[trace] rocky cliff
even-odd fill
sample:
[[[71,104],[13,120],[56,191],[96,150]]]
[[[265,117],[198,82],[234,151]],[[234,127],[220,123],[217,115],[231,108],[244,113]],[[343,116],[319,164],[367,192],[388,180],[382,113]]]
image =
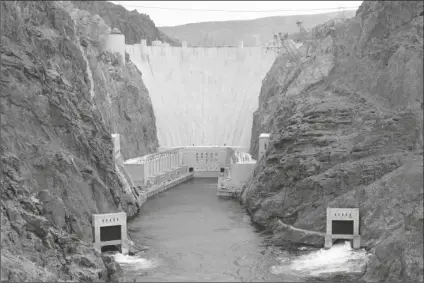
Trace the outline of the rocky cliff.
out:
[[[94,83],[93,88],[94,93],[92,100],[111,133],[120,134],[121,150],[124,159],[132,158],[154,152],[158,146],[156,126],[156,120],[148,91],[143,81],[141,73],[127,55],[123,61],[118,55],[110,53],[103,48],[104,40],[112,30],[102,18],[83,10],[79,10],[69,1],[62,1],[62,7],[69,13],[76,24],[78,37],[81,38],[84,53],[90,68],[92,79]]]
[[[419,2],[366,1],[360,6],[355,18],[339,22],[332,21],[314,28],[310,35],[318,45],[314,56],[300,61],[285,55],[277,59],[264,80],[252,129],[251,153],[256,158],[258,147],[258,135],[262,132],[272,133],[271,142],[265,156],[258,163],[253,179],[244,190],[241,198],[254,222],[275,231],[274,236],[277,242],[296,242],[323,246],[323,237],[287,229],[287,224],[302,229],[325,232],[326,207],[359,207],[361,220],[360,227],[362,246],[370,250],[373,254],[362,278],[367,281],[394,281],[415,282],[423,280],[423,112],[423,4]]]
[[[127,156],[140,155],[150,152],[157,146],[155,121],[148,95],[138,72],[130,62],[117,63],[113,54],[101,51],[101,32],[111,29],[102,24],[102,18],[96,17],[73,21],[70,7],[59,2],[1,2],[1,159],[2,163],[1,202],[1,281],[54,281],[59,280],[88,281],[111,278],[104,268],[114,264],[103,260],[90,244],[92,240],[91,214],[124,211],[132,217],[140,208],[132,188],[125,187],[116,170],[111,137],[112,132],[123,134],[123,154]],[[103,29],[83,29],[95,20]],[[113,102],[104,101],[109,96]]]
[[[146,39],[149,46],[153,40],[158,40],[169,43],[172,46],[181,46],[181,43],[176,39],[169,37],[158,29],[148,15],[138,13],[135,9],[131,11],[126,10],[123,6],[114,4],[107,1],[72,1],[72,3],[76,8],[90,12],[90,13],[99,15],[106,23],[108,25],[113,28],[118,28],[125,36],[126,40],[126,44],[139,44],[142,39]]]

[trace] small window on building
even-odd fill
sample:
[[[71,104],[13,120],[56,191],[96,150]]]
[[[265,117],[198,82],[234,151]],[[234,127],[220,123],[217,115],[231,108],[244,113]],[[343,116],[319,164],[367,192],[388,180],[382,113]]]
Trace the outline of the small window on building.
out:
[[[190,167],[189,170],[189,172],[193,172],[193,167]]]
[[[223,173],[225,172],[225,168],[220,168],[220,172]]]

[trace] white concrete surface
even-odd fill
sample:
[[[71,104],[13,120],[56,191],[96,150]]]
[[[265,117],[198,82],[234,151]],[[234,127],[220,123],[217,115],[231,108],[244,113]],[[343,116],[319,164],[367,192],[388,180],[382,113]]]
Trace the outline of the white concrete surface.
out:
[[[113,53],[119,53],[122,57],[124,63],[125,61],[125,53],[126,49],[125,40],[125,36],[122,34],[116,34],[110,33],[106,41],[106,49]]]
[[[359,208],[327,208],[327,215],[325,243],[325,248],[332,248],[333,240],[338,239],[343,239],[352,240],[352,247],[356,249],[360,248],[359,222]],[[353,234],[349,235],[337,234],[333,234],[332,227],[332,220],[340,220],[345,221],[343,220],[353,221]]]
[[[149,91],[155,113],[159,142],[162,147],[201,145],[217,145],[232,144],[248,148],[250,144],[250,139],[253,115],[258,106],[258,99],[263,79],[275,60],[275,53],[267,51],[259,47],[243,47],[241,43],[239,47],[205,48],[154,46],[146,46],[144,41],[140,44],[127,45],[126,50],[132,61],[142,73],[143,81]]]
[[[100,252],[102,246],[115,245],[121,245],[121,253],[126,254],[129,250],[129,242],[127,236],[127,216],[125,212],[117,212],[119,213],[97,214],[92,214],[92,223],[94,230],[94,241],[93,246]],[[100,235],[101,227],[112,226],[116,225],[121,225],[121,239],[112,241],[100,241]]]
[[[241,190],[242,188],[252,176],[256,165],[256,163],[237,163],[231,165],[231,180],[227,181],[226,185],[228,189],[235,188],[233,189]]]
[[[266,133],[262,133],[259,137],[259,144],[258,161],[261,160],[262,157],[265,153],[267,149],[269,142],[270,138],[270,134]]]
[[[229,159],[229,149],[226,147],[189,147],[180,149],[183,155],[182,163],[189,168],[192,168],[195,173],[194,177],[208,176],[210,175],[215,177],[219,176],[217,174],[213,174],[199,173],[202,172],[219,172],[221,167],[222,168],[226,167]]]
[[[166,151],[162,151],[140,157],[129,159],[124,162],[124,166],[129,173],[132,179],[138,184],[147,185],[149,180],[154,183],[151,185],[156,185],[156,183],[161,177],[170,172],[178,169],[183,166],[181,148],[174,148]]]
[[[120,135],[118,134],[112,134],[111,137],[112,135],[112,140],[114,148],[114,155],[118,154],[119,152],[120,154]]]

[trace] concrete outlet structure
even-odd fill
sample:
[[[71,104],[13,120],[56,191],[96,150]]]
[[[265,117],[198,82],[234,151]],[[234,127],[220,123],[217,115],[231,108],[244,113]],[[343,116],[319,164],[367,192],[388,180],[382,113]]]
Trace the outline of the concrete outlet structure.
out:
[[[127,254],[129,250],[129,242],[127,236],[127,216],[125,212],[117,212],[119,213],[99,214],[93,214],[92,216],[93,238],[94,246],[100,253],[102,247],[107,246],[116,246],[120,245],[121,253]]]
[[[124,65],[125,63],[125,54],[126,50],[125,39],[125,35],[123,35],[119,29],[115,28],[114,28],[109,35],[106,42],[106,49],[113,53],[119,53],[122,57]]]
[[[259,148],[258,157],[258,161],[260,161],[262,157],[265,153],[268,147],[269,142],[270,138],[270,134],[266,133],[262,133],[259,137]]]
[[[217,191],[217,195],[220,197],[235,197],[239,196],[241,192],[244,185],[246,185],[249,180],[253,175],[256,165],[256,160],[252,159],[251,155],[249,153],[241,151],[234,151],[234,152],[230,159],[230,164],[225,168],[224,172],[220,173],[218,180]],[[259,139],[260,143],[258,155],[260,157],[264,154],[264,150],[269,141],[269,134],[261,134]]]
[[[114,149],[113,150],[114,156],[118,156],[116,155],[120,154],[120,135],[118,134],[112,134],[112,140]]]
[[[325,244],[325,248],[331,248],[334,240],[339,239],[343,239],[352,240],[352,247],[356,249],[360,248],[359,221],[359,208],[327,208],[327,220],[326,227]]]
[[[151,154],[140,157],[127,160],[124,162],[124,166],[130,175],[132,180],[136,186],[150,187],[164,183],[177,178],[187,173],[187,165],[182,165],[182,152],[180,148],[177,148],[161,152]]]
[[[183,155],[183,163],[188,166],[189,172],[194,172],[194,177],[218,177],[219,172],[223,171],[229,162],[231,153],[231,149],[227,147],[211,146],[193,146],[191,147],[186,147],[182,149]]]

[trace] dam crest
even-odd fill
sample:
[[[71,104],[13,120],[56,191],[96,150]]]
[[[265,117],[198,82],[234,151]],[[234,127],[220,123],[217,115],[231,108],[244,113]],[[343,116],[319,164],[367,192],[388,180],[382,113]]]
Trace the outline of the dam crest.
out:
[[[208,145],[220,145],[229,144],[249,148],[254,111],[258,108],[260,92],[263,80],[276,58],[276,53],[260,46],[244,47],[241,41],[237,46],[227,47],[188,47],[185,41],[180,47],[173,47],[154,40],[151,46],[147,46],[146,40],[141,40],[140,44],[125,45],[124,37],[113,33],[108,37],[117,38],[108,40],[107,49],[112,52],[118,52],[123,56],[127,56],[142,74],[143,81],[151,99],[156,119],[157,133],[160,146],[164,147]]]

